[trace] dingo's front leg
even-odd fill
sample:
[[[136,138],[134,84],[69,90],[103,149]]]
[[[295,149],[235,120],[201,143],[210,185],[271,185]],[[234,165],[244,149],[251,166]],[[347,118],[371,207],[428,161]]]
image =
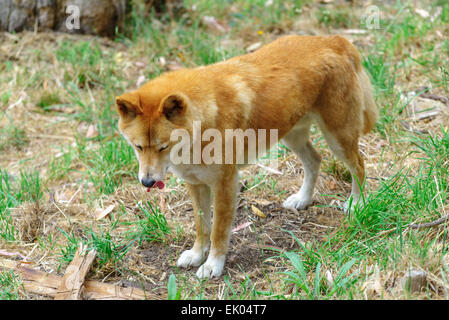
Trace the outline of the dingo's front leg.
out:
[[[211,249],[208,257],[206,261],[198,270],[196,274],[199,278],[216,277],[220,276],[224,266],[229,244],[230,233],[231,225],[235,215],[237,191],[237,169],[233,166],[228,166],[223,169],[223,173],[220,178],[213,187],[214,199],[214,214],[211,238]]]
[[[211,191],[209,186],[205,185],[195,185],[187,184],[192,199],[196,229],[196,239],[192,248],[183,252],[177,262],[177,266],[181,267],[198,266],[204,261],[210,244],[210,236],[211,228],[210,224],[211,216]]]

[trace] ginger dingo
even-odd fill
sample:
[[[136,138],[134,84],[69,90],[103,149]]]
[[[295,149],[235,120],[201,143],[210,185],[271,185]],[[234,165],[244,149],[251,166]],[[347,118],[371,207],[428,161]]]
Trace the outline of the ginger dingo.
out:
[[[134,148],[139,162],[139,180],[147,188],[164,187],[163,181],[168,168],[185,181],[192,199],[196,228],[196,239],[192,248],[183,252],[176,263],[179,267],[200,266],[196,274],[200,278],[221,276],[229,243],[231,226],[236,209],[236,200],[238,188],[238,169],[243,164],[223,159],[230,153],[224,148],[229,144],[227,139],[217,140],[217,133],[224,137],[227,130],[254,130],[256,140],[246,139],[243,145],[245,152],[255,143],[258,150],[267,149],[280,139],[288,147],[298,155],[304,167],[304,180],[299,192],[288,197],[282,205],[287,208],[306,209],[311,203],[321,159],[309,140],[309,130],[313,120],[317,123],[333,153],[346,164],[352,175],[352,195],[345,204],[345,210],[349,210],[349,203],[357,203],[361,197],[365,177],[364,162],[358,150],[358,138],[372,129],[376,122],[377,112],[372,96],[370,81],[362,67],[359,53],[350,42],[339,36],[284,36],[252,53],[207,66],[165,73],[134,91],[128,92],[116,98],[117,109],[120,116],[119,127],[122,134]],[[222,145],[224,151],[209,148],[209,154],[215,161],[207,161],[194,152],[197,147],[205,149],[212,136],[216,147]],[[275,130],[277,135],[276,141],[260,140],[262,130]],[[201,133],[209,132],[208,139],[194,137],[194,123],[200,124]],[[187,138],[181,144],[178,134],[173,140],[173,132],[187,132]],[[172,160],[184,151],[184,162]],[[211,220],[212,193],[214,212],[212,225]],[[234,149],[231,159],[236,161],[237,155]],[[248,164],[252,155],[243,157]]]

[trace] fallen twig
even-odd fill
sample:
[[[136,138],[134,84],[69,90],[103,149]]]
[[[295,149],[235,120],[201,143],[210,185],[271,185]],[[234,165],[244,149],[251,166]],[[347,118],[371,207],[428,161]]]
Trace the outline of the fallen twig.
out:
[[[21,262],[17,262],[9,260],[0,260],[0,268],[6,268],[17,272],[21,277],[25,290],[31,293],[54,297],[56,296],[63,280],[63,277],[22,266]],[[95,300],[133,300],[156,299],[160,299],[160,297],[156,296],[137,288],[127,288],[111,284],[103,283],[96,281],[88,280],[84,282],[84,294],[85,298]]]
[[[449,220],[449,215],[445,215],[445,216],[431,222],[419,224],[412,224],[408,225],[408,228],[416,229],[420,229],[424,228],[433,227],[443,223],[448,220]]]
[[[408,229],[420,229],[432,227],[439,225],[443,223],[448,220],[449,220],[449,214],[430,222],[426,223],[417,224],[413,223],[409,224],[404,227],[404,231]],[[398,229],[396,228],[390,228],[392,229],[385,230],[379,233],[377,236],[386,235]]]
[[[58,289],[58,293],[56,295],[54,299],[57,300],[81,300],[84,287],[85,278],[96,256],[96,251],[92,250],[87,253],[86,247],[81,243],[78,248],[75,254],[74,258],[67,268],[64,276]]]

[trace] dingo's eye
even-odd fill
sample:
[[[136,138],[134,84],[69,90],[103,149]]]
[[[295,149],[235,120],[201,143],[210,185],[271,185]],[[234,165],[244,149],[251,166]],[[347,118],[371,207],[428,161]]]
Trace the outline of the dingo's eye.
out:
[[[137,145],[136,144],[136,148],[140,151],[143,151],[143,148],[141,146]]]
[[[160,148],[159,151],[160,152],[168,148],[168,146],[164,146]]]

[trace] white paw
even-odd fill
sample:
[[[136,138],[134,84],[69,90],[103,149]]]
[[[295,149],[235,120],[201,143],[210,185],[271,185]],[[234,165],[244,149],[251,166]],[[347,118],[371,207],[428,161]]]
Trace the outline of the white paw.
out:
[[[186,268],[190,266],[199,266],[202,262],[205,256],[205,252],[206,250],[203,252],[191,249],[183,252],[180,256],[177,261],[177,266],[180,267]]]
[[[294,209],[301,210],[305,209],[309,206],[310,206],[312,202],[312,198],[310,197],[305,196],[300,193],[297,193],[287,198],[283,203],[283,207],[289,209]]]
[[[204,278],[219,277],[222,273],[225,262],[225,255],[224,255],[217,257],[213,257],[209,256],[209,257],[205,263],[198,269],[197,274],[196,272],[197,277],[202,279]]]
[[[356,207],[360,209],[362,209],[364,205],[362,200],[361,199],[355,200],[352,195],[351,197],[348,198],[343,205],[343,209],[346,214],[347,214],[354,211]]]

